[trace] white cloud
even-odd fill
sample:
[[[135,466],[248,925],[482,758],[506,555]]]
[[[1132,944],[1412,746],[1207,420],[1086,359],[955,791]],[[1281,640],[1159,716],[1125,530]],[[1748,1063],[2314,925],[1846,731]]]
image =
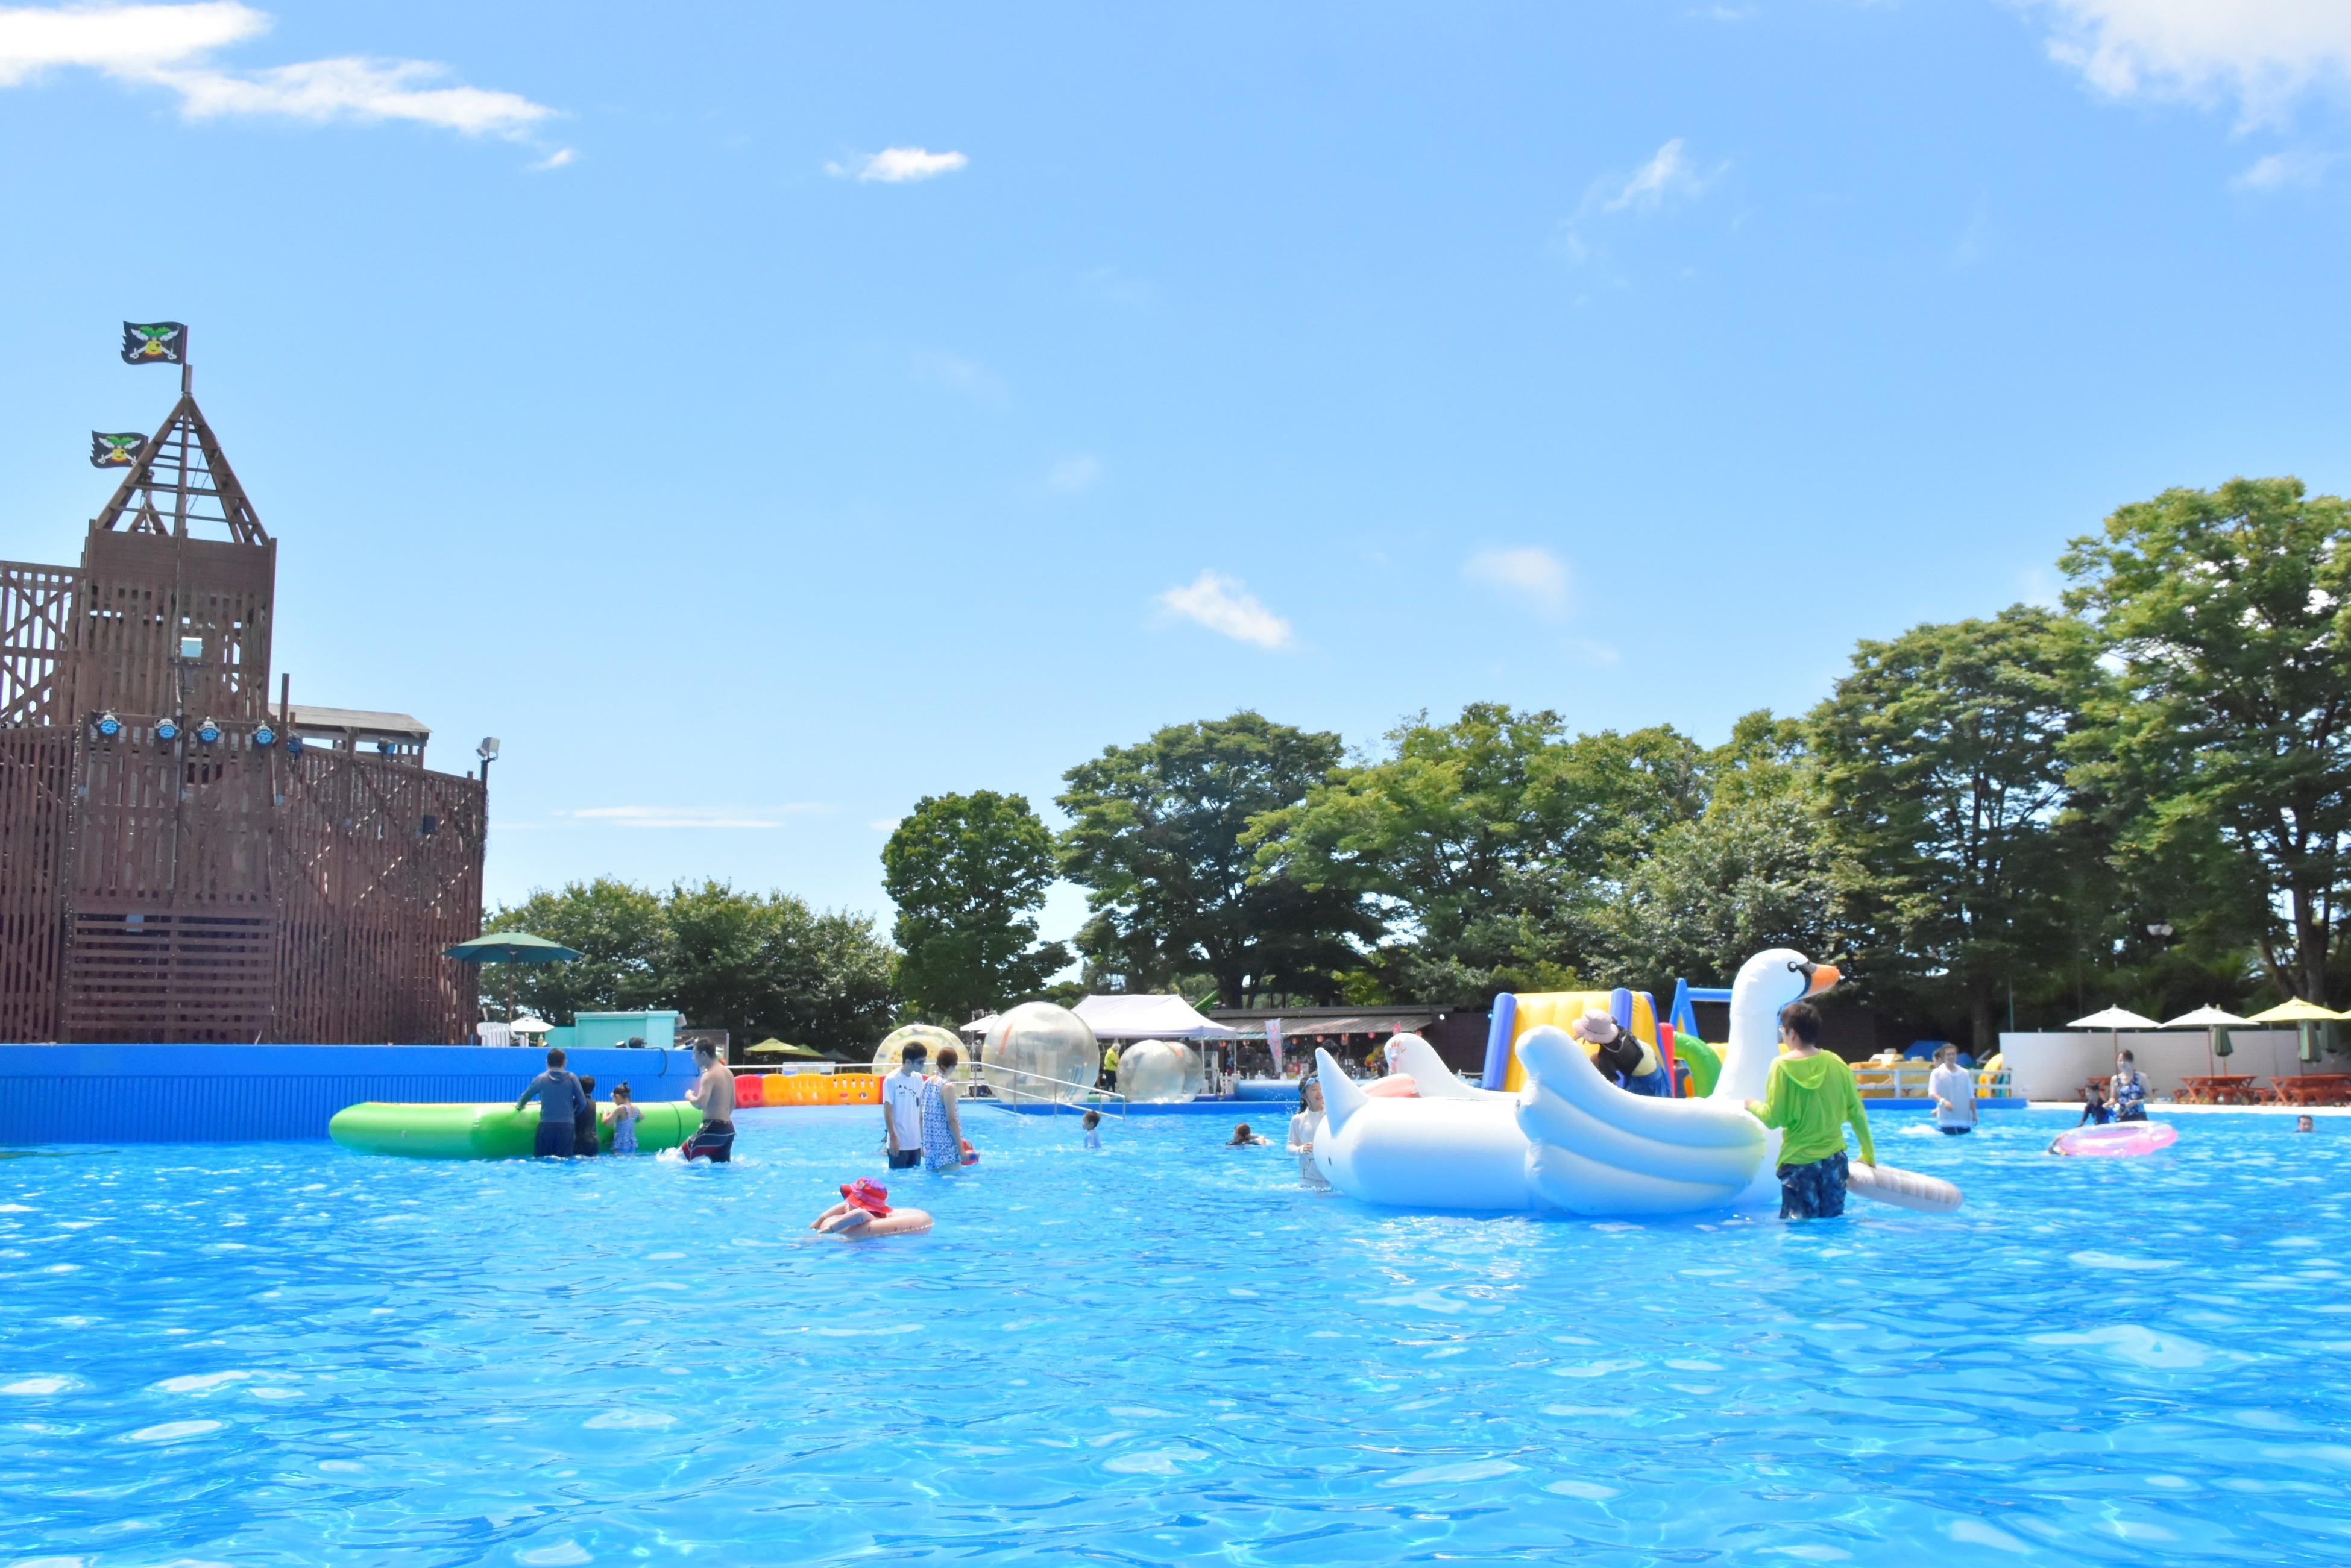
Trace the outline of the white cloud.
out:
[[[1569,604],[1570,573],[1566,564],[1540,546],[1512,549],[1485,549],[1473,555],[1462,565],[1461,575],[1470,584],[1489,589],[1520,601],[1550,620],[1564,617]]]
[[[1602,211],[1613,213],[1633,208],[1653,212],[1673,195],[1698,193],[1706,183],[1686,154],[1684,140],[1677,137],[1665,142],[1652,158],[1637,171],[1602,205]]]
[[[904,819],[893,817],[869,821],[867,825],[871,830],[885,832],[893,832]]]
[[[2054,23],[2048,47],[2053,57],[2081,71],[2095,89],[2115,98],[2167,97],[2205,102],[2233,96],[2248,122],[2276,120],[2293,99],[2320,83],[2351,84],[2351,7],[2337,0],[2022,0]]]
[[[1247,591],[1242,581],[1206,570],[1191,584],[1165,591],[1156,601],[1166,609],[1222,635],[1269,649],[1279,649],[1290,644],[1293,632],[1290,623],[1271,612]]]
[[[977,363],[946,352],[925,352],[915,355],[912,371],[916,381],[937,386],[990,406],[1000,407],[1009,402],[1009,387],[1001,380]]]
[[[846,162],[836,162],[826,164],[826,172],[838,177],[854,178],[861,183],[906,183],[926,180],[967,167],[968,160],[961,152],[931,152],[920,147],[889,148],[874,154],[852,156]]]
[[[2335,160],[2332,155],[2304,150],[2291,150],[2262,157],[2230,182],[2237,188],[2268,192],[2289,186],[2315,186],[2322,182],[2326,171]]]
[[[529,166],[536,171],[549,171],[567,166],[576,160],[576,150],[567,147],[559,149],[551,154]]]
[[[825,810],[825,806],[813,803],[795,803],[773,808],[640,806],[636,805],[581,809],[556,814],[595,825],[651,829],[770,829],[783,826],[783,817]]]
[[[163,87],[180,95],[184,114],[193,119],[234,115],[272,115],[316,121],[404,120],[471,134],[517,135],[556,113],[517,94],[444,83],[448,68],[429,62],[344,57],[232,73],[209,62],[211,52],[266,33],[272,18],[233,0],[204,0],[188,5],[89,5],[56,7],[0,7],[0,87],[14,86],[57,68],[91,68],[123,81]]]
[[[1081,455],[1057,461],[1048,472],[1046,482],[1050,488],[1065,493],[1075,493],[1089,488],[1100,479],[1103,469],[1100,460],[1091,455]]]

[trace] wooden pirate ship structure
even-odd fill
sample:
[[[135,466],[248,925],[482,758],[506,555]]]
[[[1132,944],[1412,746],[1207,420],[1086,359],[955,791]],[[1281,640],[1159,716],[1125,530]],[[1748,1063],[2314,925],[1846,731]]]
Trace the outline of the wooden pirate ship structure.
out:
[[[19,1041],[451,1042],[470,1039],[477,1010],[475,970],[441,954],[480,933],[485,783],[425,769],[423,729],[401,716],[290,708],[285,683],[271,704],[276,548],[183,381],[182,396],[88,530],[78,568],[0,562],[0,1040]]]

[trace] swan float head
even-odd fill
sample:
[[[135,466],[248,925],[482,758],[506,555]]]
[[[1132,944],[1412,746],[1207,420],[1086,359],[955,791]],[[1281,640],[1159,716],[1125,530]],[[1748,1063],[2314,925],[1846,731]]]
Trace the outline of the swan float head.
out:
[[[1756,954],[1741,966],[1731,987],[1730,1030],[1722,1071],[1710,1097],[1737,1103],[1761,1097],[1779,1037],[1778,1014],[1789,1003],[1827,991],[1843,978],[1836,966],[1813,962],[1796,949],[1781,947]]]

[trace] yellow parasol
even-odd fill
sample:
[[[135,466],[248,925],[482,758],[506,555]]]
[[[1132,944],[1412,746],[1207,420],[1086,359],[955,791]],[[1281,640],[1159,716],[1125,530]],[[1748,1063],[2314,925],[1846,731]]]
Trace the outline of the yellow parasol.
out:
[[[2351,1014],[2332,1011],[2299,998],[2292,998],[2286,1002],[2252,1016],[2249,1021],[2256,1023],[2292,1023],[2296,1026],[2298,1037],[2298,1059],[2304,1063],[2317,1061],[2318,1053],[2313,1042],[2310,1027],[2314,1022],[2340,1021],[2351,1018]]]

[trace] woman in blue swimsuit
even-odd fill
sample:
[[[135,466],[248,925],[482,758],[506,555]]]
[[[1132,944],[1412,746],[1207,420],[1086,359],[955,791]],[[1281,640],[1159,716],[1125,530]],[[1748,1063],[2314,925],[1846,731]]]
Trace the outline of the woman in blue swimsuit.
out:
[[[940,1047],[935,1062],[938,1074],[925,1077],[919,1092],[925,1168],[933,1172],[958,1169],[963,1163],[963,1143],[957,1109],[957,1092],[949,1075],[960,1060],[956,1046]]]

